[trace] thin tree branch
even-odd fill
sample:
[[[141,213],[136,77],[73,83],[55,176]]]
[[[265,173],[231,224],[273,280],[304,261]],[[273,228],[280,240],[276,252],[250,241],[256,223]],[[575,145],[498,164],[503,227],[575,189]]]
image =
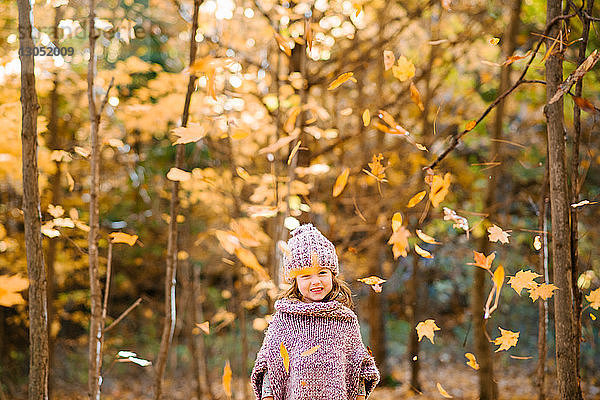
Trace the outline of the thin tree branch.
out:
[[[142,298],[140,297],[128,308],[113,322],[105,329],[104,330],[104,334],[112,329],[136,307],[142,302]]]

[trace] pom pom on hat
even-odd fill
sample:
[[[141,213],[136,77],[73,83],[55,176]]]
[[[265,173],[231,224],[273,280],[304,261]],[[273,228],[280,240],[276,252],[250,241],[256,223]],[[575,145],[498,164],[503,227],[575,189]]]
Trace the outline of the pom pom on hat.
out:
[[[285,278],[288,283],[293,283],[294,277],[290,275],[294,271],[312,267],[312,254],[315,254],[318,266],[330,269],[333,275],[337,276],[339,272],[338,258],[333,244],[315,227],[310,223],[306,223],[296,228],[290,232],[290,238],[287,243],[289,252],[284,253],[283,258],[283,265]]]

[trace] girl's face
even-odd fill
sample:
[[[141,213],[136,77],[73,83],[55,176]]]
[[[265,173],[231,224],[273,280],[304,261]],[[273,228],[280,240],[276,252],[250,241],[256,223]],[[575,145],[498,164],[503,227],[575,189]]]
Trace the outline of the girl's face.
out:
[[[296,279],[299,290],[302,295],[305,302],[312,302],[321,301],[332,289],[332,273],[328,268],[320,267],[318,272],[310,274],[301,274],[295,277]]]

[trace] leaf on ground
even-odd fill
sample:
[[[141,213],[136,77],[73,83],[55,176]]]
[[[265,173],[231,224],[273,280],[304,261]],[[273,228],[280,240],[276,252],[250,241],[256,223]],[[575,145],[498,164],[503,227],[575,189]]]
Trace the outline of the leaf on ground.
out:
[[[434,331],[441,330],[435,323],[434,319],[428,319],[418,323],[415,329],[416,329],[418,336],[419,342],[424,336],[428,338],[434,344]]]

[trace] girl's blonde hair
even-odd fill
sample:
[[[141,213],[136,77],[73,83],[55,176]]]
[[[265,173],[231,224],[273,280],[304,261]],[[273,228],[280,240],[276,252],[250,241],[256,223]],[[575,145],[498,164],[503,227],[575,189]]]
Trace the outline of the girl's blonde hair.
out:
[[[321,300],[322,302],[336,300],[354,311],[355,306],[352,297],[351,289],[345,281],[332,274],[332,290]],[[298,287],[296,278],[294,279],[291,287],[278,295],[276,299],[287,298],[294,298],[302,301],[303,297]]]

